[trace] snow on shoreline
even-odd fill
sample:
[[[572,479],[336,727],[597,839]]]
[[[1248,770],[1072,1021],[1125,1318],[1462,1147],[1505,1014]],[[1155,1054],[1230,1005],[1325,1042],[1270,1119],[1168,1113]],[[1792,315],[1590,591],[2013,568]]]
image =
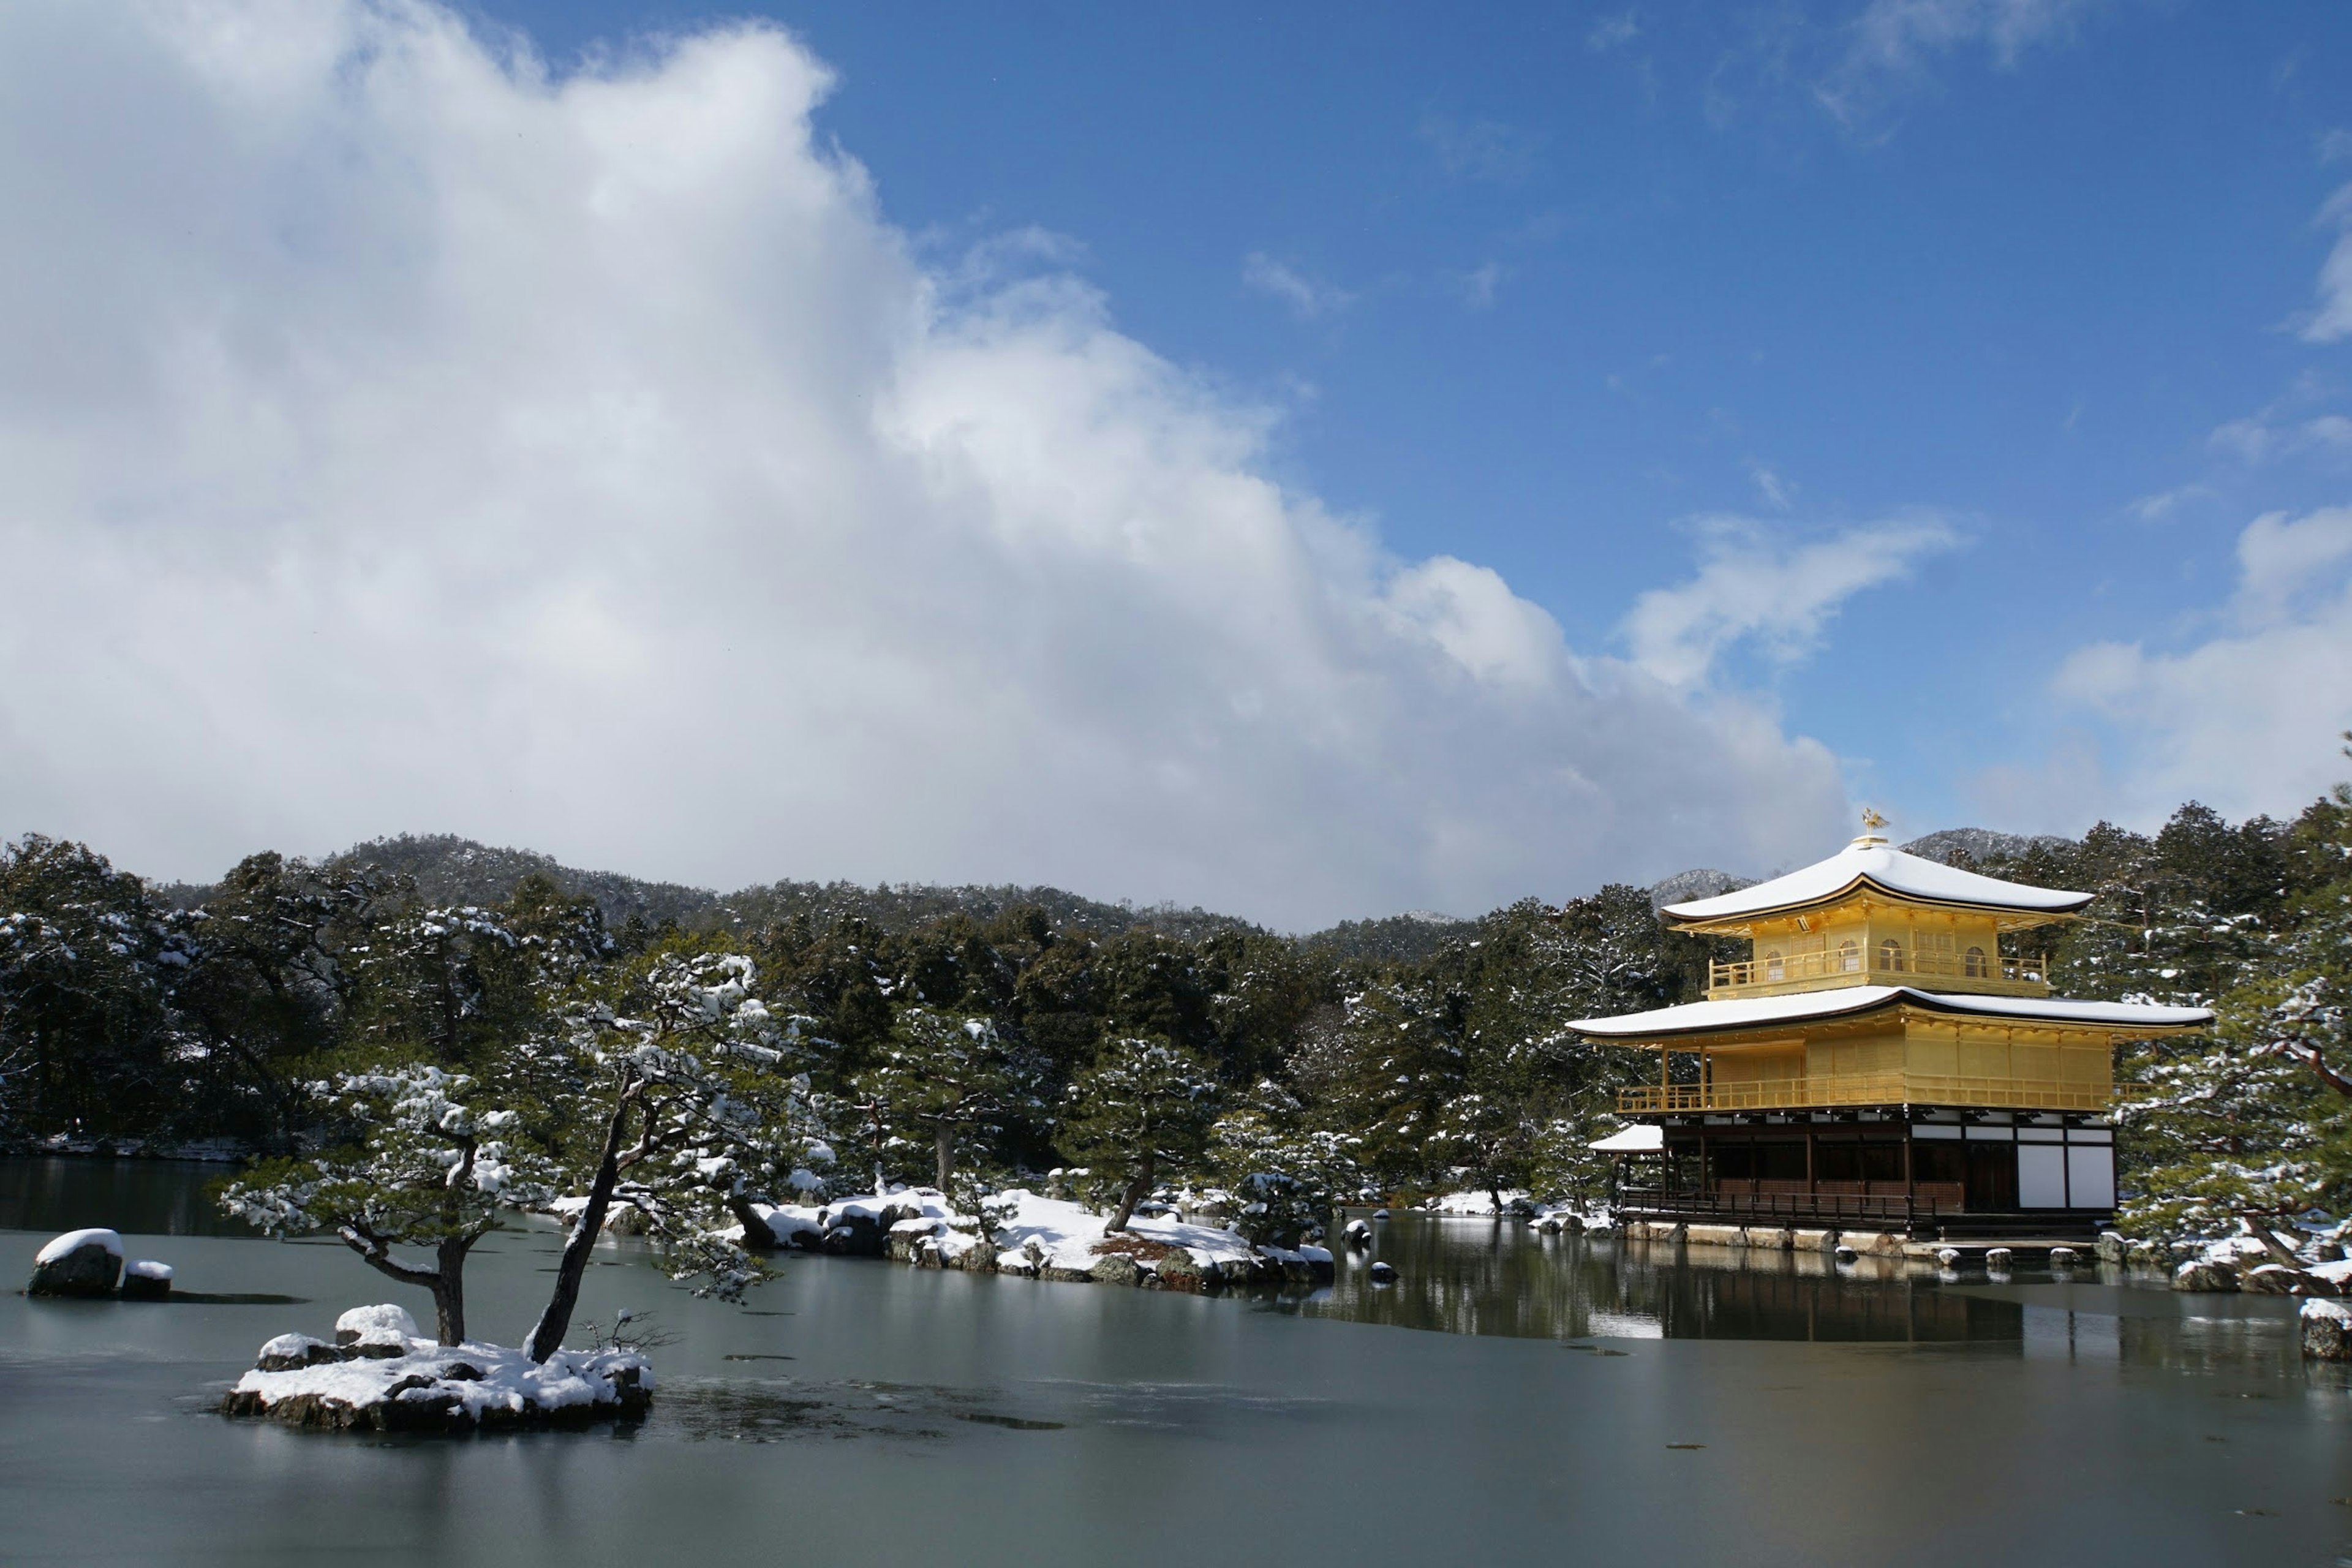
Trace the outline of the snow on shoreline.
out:
[[[960,1214],[937,1189],[917,1188],[850,1196],[820,1205],[760,1205],[757,1210],[781,1245],[812,1248],[847,1230],[870,1226],[885,1235],[888,1255],[958,1268],[1058,1278],[1102,1278],[1101,1268],[1110,1257],[1133,1259],[1140,1283],[1209,1280],[1234,1283],[1294,1264],[1310,1271],[1330,1268],[1331,1254],[1320,1247],[1255,1247],[1236,1231],[1164,1215],[1136,1215],[1120,1234],[1108,1231],[1108,1217],[1076,1203],[1015,1188],[992,1200],[991,1233],[985,1235],[977,1217]],[[1178,1257],[1191,1268],[1170,1267]]]

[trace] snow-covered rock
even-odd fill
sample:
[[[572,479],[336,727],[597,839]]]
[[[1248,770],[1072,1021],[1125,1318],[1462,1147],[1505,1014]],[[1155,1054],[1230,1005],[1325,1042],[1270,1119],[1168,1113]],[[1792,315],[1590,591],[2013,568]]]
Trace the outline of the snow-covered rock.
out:
[[[167,1300],[171,1290],[174,1272],[170,1266],[154,1260],[141,1259],[131,1263],[124,1268],[119,1292],[124,1300]]]
[[[372,1353],[394,1333],[386,1316],[377,1315],[350,1342],[334,1346],[303,1334],[283,1334],[263,1344],[255,1370],[247,1373],[223,1403],[225,1415],[271,1417],[299,1426],[341,1429],[461,1432],[488,1428],[583,1425],[600,1420],[641,1418],[650,1402],[654,1383],[651,1366],[636,1352],[560,1351],[544,1363],[535,1363],[519,1348],[472,1343],[448,1348],[411,1334],[393,1356]]]
[[[2352,1309],[2340,1300],[2311,1299],[2304,1302],[2299,1313],[2304,1354],[2315,1359],[2352,1361]]]
[[[1392,1265],[1385,1261],[1376,1260],[1370,1267],[1369,1273],[1371,1282],[1377,1286],[1394,1284],[1398,1278],[1398,1272]]]
[[[336,1342],[346,1345],[354,1344],[373,1336],[394,1336],[404,1342],[418,1336],[420,1331],[413,1316],[397,1303],[384,1303],[348,1310],[339,1316],[335,1324]]]
[[[62,1234],[46,1244],[37,1254],[26,1294],[83,1297],[111,1295],[124,1258],[121,1237],[110,1228],[89,1228]]]
[[[2175,1269],[2172,1279],[2172,1289],[2185,1292],[2231,1292],[2241,1289],[2236,1267],[2228,1262],[2204,1258],[2185,1260]]]
[[[1498,1209],[1493,1194],[1483,1189],[1440,1194],[1423,1205],[1438,1215],[1453,1217],[1487,1217],[1506,1214],[1532,1211],[1534,1206],[1528,1193],[1518,1190],[1507,1190],[1500,1194],[1502,1202]]]

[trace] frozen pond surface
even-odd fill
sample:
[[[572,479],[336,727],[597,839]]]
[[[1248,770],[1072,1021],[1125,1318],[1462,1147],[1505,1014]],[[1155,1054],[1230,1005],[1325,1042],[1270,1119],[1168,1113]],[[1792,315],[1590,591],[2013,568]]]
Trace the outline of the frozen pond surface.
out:
[[[216,1418],[209,1407],[267,1337],[289,1329],[323,1334],[344,1306],[385,1299],[425,1308],[331,1243],[271,1244],[214,1220],[200,1192],[222,1169],[90,1161],[0,1161],[0,1268],[15,1289],[46,1237],[84,1224],[121,1228],[130,1252],[173,1263],[184,1291],[304,1298],[304,1302],[90,1303],[0,1299],[0,1561],[271,1564],[346,1560],[525,1565],[713,1561],[922,1563],[1628,1562],[1655,1563],[2352,1563],[2352,1399],[2339,1368],[2305,1368],[2294,1352],[2291,1302],[2185,1297],[2083,1270],[2070,1282],[2021,1272],[2011,1284],[1842,1270],[1801,1257],[1750,1269],[1701,1248],[1685,1258],[1478,1222],[1408,1217],[1383,1225],[1377,1250],[1403,1278],[1378,1289],[1345,1260],[1338,1287],[1305,1300],[1218,1300],[797,1258],[743,1310],[692,1301],[623,1245],[590,1270],[583,1316],[653,1308],[673,1332],[653,1417],[634,1433],[537,1434],[456,1442],[322,1436]],[[519,1338],[541,1305],[556,1233],[526,1228],[486,1241],[468,1279],[477,1332]]]

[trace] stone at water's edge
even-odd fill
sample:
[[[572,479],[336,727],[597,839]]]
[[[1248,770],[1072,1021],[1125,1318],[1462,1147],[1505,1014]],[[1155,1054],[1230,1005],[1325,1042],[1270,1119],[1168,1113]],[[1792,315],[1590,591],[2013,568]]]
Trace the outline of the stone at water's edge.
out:
[[[152,1260],[142,1260],[131,1262],[124,1270],[120,1288],[120,1294],[123,1300],[160,1300],[169,1299],[174,1272],[169,1266]]]
[[[1135,1258],[1118,1254],[1112,1254],[1097,1258],[1087,1272],[1095,1282],[1134,1286],[1140,1282],[1143,1273],[1142,1268]]]
[[[2300,1314],[2303,1352],[2309,1358],[2339,1361],[2352,1361],[2352,1310],[2339,1300],[2316,1299],[2305,1300]]]
[[[120,1236],[110,1229],[95,1228],[68,1233],[50,1241],[39,1252],[26,1292],[29,1296],[105,1297],[113,1293],[124,1257]]]
[[[2174,1271],[2172,1289],[2187,1292],[2235,1292],[2241,1288],[2237,1271],[2227,1263],[2205,1260],[2192,1260],[2182,1264]]]
[[[1370,1266],[1369,1272],[1371,1281],[1376,1284],[1391,1284],[1396,1281],[1398,1274],[1394,1267],[1385,1261],[1375,1261]]]

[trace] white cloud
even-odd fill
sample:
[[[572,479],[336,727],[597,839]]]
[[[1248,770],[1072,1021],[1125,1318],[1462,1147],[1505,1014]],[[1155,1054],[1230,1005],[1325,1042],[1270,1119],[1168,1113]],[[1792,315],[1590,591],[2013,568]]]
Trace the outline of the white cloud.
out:
[[[1906,576],[1919,559],[1957,546],[1958,536],[1948,524],[1930,518],[1907,519],[1853,528],[1833,538],[1792,547],[1784,543],[1786,524],[1770,529],[1736,517],[1700,520],[1707,558],[1691,582],[1642,595],[1621,627],[1636,664],[1658,679],[1680,688],[1706,683],[1720,658],[1736,645],[1748,644],[1771,661],[1788,663],[1812,651],[1843,602],[1860,591]]]
[[[828,74],[784,34],[740,26],[628,53],[562,81],[423,5],[297,0],[111,8],[55,0],[0,11],[0,489],[9,613],[0,619],[0,828],[82,836],[150,875],[207,877],[259,846],[318,853],[378,832],[446,828],[641,873],[725,886],[781,876],[1049,881],[1107,894],[1200,900],[1292,926],[1407,907],[1470,908],[1705,863],[1762,869],[1835,839],[1843,796],[1833,758],[1750,707],[1568,649],[1551,618],[1480,565],[1394,560],[1371,531],[1266,476],[1270,423],[1126,337],[1034,236],[942,272],[918,264],[860,168],[810,132]],[[1739,634],[1788,647],[1812,634],[1838,592],[1815,590],[1809,616],[1745,606],[1717,563],[1664,650],[1715,650]]]
[[[1354,294],[1310,277],[1264,253],[1253,253],[1244,258],[1242,275],[1245,286],[1284,302],[1300,320],[1313,320],[1341,311],[1354,301]]]
[[[2154,820],[2183,799],[2199,798],[2231,816],[2294,812],[2345,772],[2336,736],[2352,722],[2352,508],[2335,508],[2295,518],[2275,512],[2257,518],[2242,532],[2238,545],[2239,581],[2214,635],[2177,653],[2151,652],[2141,643],[2104,642],[2080,648],[2063,664],[2053,686],[2061,699],[2117,723],[2123,748],[2111,800],[2136,820]]]
[[[2352,335],[2352,184],[2338,188],[2322,208],[2317,221],[2336,230],[2337,237],[2317,280],[2318,302],[2303,323],[2302,336],[2313,342],[2333,342]]]

